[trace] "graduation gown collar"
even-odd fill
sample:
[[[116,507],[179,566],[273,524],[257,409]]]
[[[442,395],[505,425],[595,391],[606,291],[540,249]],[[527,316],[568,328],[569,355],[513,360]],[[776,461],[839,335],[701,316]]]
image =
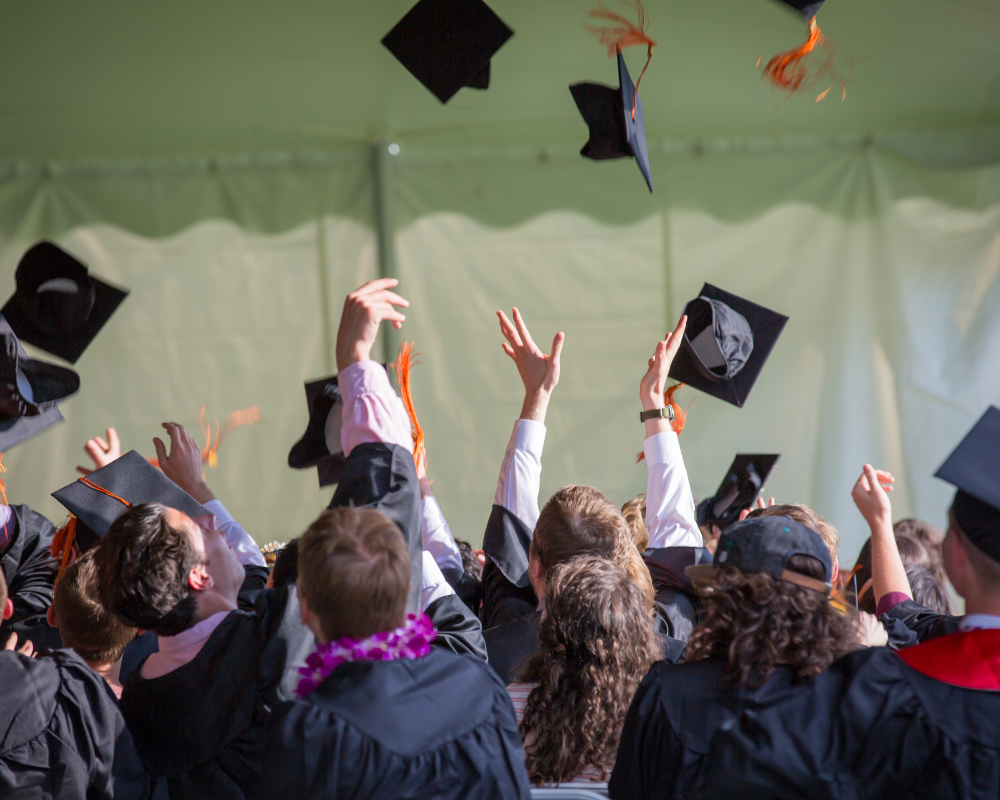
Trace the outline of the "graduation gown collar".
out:
[[[917,646],[900,651],[898,655],[910,668],[931,679],[962,688],[987,691],[1000,691],[1000,629],[978,629],[939,637]]]

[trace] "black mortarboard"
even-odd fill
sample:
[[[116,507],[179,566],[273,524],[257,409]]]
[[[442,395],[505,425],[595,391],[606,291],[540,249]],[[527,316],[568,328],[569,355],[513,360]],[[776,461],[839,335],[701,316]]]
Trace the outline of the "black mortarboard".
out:
[[[825,0],[780,0],[781,2],[800,13],[803,19],[808,22],[814,17]]]
[[[952,484],[958,488],[953,504],[953,511],[957,524],[973,544],[996,561],[1000,561],[1000,409],[992,405],[977,422],[934,475]]]
[[[305,389],[309,418],[306,431],[290,452],[288,458],[289,466],[296,469],[316,467],[321,487],[338,483],[343,472],[345,460],[342,447],[340,433],[342,425],[343,402],[336,376],[305,383]]]
[[[618,89],[599,84],[587,83],[574,84],[569,87],[580,112],[590,130],[590,138],[580,151],[583,156],[595,160],[634,157],[652,193],[652,188],[641,99],[637,94],[621,52],[617,53],[620,85]]]
[[[79,375],[67,368],[29,358],[5,318],[0,314],[0,339],[2,346],[0,353],[0,453],[63,420],[56,404],[78,391],[80,383]]]
[[[106,534],[112,523],[130,507],[138,504],[155,502],[182,512],[193,518],[211,514],[208,510],[168,478],[137,452],[132,450],[105,466],[51,494],[77,518],[77,539],[81,550],[86,550]]]
[[[716,525],[723,531],[730,525],[738,521],[740,512],[751,507],[760,494],[779,457],[777,454],[737,454],[734,460],[715,495],[701,502],[697,508],[697,521],[699,525]]]
[[[684,337],[669,373],[670,377],[742,408],[788,318],[706,283],[698,297],[687,304],[684,313],[689,317]]]
[[[129,293],[88,275],[88,268],[72,256],[50,242],[42,242],[32,246],[22,257],[15,272],[16,290],[1,311],[16,334],[20,339],[74,364]]]
[[[491,58],[514,33],[483,0],[420,0],[381,41],[388,50],[423,84],[444,104],[462,87],[485,89],[489,86]]]

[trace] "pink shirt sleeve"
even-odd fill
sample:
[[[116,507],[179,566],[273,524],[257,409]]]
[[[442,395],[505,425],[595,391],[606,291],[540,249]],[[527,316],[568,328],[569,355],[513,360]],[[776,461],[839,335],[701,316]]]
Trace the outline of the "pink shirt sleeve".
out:
[[[890,592],[882,596],[878,602],[876,612],[876,617],[881,618],[882,615],[888,613],[897,605],[905,600],[912,599],[903,592]]]
[[[398,445],[407,448],[412,454],[413,442],[410,421],[403,402],[396,394],[391,385],[385,368],[375,361],[367,360],[349,365],[338,374],[338,384],[344,403],[341,438],[345,459],[357,445],[374,442]]]

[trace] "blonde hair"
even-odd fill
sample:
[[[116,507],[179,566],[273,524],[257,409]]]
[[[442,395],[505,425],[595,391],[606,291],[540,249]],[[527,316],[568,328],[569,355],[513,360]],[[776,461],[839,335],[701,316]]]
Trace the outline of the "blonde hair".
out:
[[[632,534],[633,540],[639,553],[644,551],[648,548],[649,532],[645,522],[646,502],[646,493],[637,495],[622,506],[621,512]]]

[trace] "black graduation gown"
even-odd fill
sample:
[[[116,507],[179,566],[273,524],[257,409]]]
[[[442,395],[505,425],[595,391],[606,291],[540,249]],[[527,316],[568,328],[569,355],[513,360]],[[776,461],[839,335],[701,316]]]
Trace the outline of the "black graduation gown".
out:
[[[916,640],[922,643],[938,637],[955,633],[961,620],[959,616],[947,615],[928,609],[911,600],[904,600],[882,616],[882,622],[888,628],[895,623],[898,630],[900,623],[915,634]]]
[[[887,648],[862,649],[844,657],[811,681],[795,684],[790,668],[780,666],[760,689],[720,690],[723,662],[714,659],[677,666],[654,665],[638,691],[626,719],[609,791],[612,798],[725,797],[786,798],[995,798],[1000,795],[1000,691],[964,688],[921,672],[907,664],[935,642],[898,653]],[[942,665],[969,664],[983,648],[955,648],[949,641],[937,661]],[[998,637],[990,673],[994,681],[1000,673],[1000,641]]]
[[[714,556],[705,548],[675,547],[646,549],[642,556],[652,578],[655,594],[655,607],[666,624],[665,634],[685,644],[701,618],[700,604],[691,581],[685,572],[686,567],[711,562]]]
[[[55,534],[55,527],[50,521],[24,504],[11,506],[14,515],[8,525],[15,528],[12,539],[0,561],[8,588],[8,594],[14,605],[14,612],[11,618],[0,624],[0,647],[14,629],[14,624],[33,616],[44,615],[52,601],[53,587],[59,565],[49,551]]]
[[[528,557],[532,533],[518,517],[502,506],[494,504],[484,537],[484,550],[488,558],[483,573],[483,632],[490,663],[503,681],[510,683],[519,680],[521,671],[533,655],[540,651],[539,634],[541,614],[537,609],[538,601],[528,579]],[[674,662],[682,658],[685,644],[671,636],[669,623],[657,611],[655,625],[663,646],[664,659]]]
[[[42,658],[30,659],[11,651],[0,652],[0,797],[89,799],[112,798],[123,800],[148,796],[149,782],[110,687],[72,650],[58,650]]]
[[[445,567],[440,571],[458,596],[478,618],[482,606],[483,587],[480,580],[462,570]]]
[[[528,800],[530,788],[514,711],[503,685],[483,662],[435,649],[426,658],[385,662],[361,661],[340,665],[315,692],[302,699],[282,704],[276,711],[266,738],[263,774],[255,797],[261,800],[315,800],[349,798],[383,799]]]

